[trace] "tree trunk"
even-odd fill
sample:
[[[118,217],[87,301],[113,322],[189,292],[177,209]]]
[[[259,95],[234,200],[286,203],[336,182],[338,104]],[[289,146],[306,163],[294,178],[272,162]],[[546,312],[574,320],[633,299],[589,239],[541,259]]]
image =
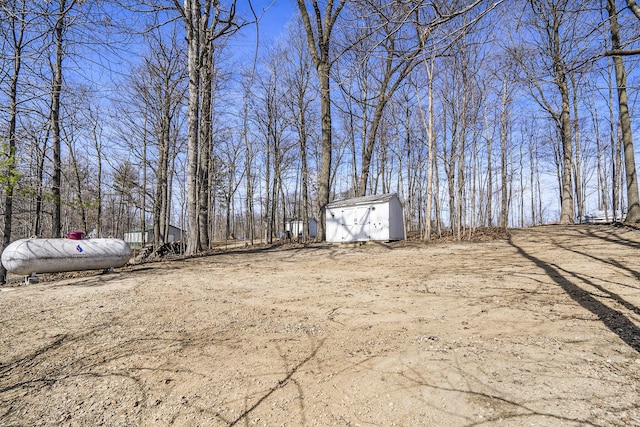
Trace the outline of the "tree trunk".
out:
[[[52,235],[55,238],[61,237],[62,231],[61,190],[61,183],[62,179],[61,170],[61,130],[60,107],[60,101],[62,86],[62,61],[64,54],[64,41],[65,19],[67,11],[66,4],[66,0],[60,0],[59,5],[59,12],[54,30],[56,51],[53,71],[53,76],[51,96],[51,122],[53,149],[53,164],[52,187],[53,202]]]
[[[201,47],[203,51],[201,55],[203,62],[201,66],[201,103],[200,126],[200,150],[198,174],[198,184],[199,210],[198,214],[199,232],[199,239],[203,248],[208,248],[210,240],[208,231],[209,227],[209,214],[208,210],[209,188],[208,184],[209,180],[208,176],[212,145],[213,81],[213,43],[206,41],[207,31],[202,31]]]
[[[457,146],[459,150],[457,156],[458,168],[456,206],[456,236],[459,241],[462,237],[462,231],[464,224],[464,217],[465,211],[463,208],[465,201],[464,186],[465,188],[465,168],[466,158],[465,154],[466,148],[466,132],[462,131],[460,137],[460,141]],[[463,123],[463,130],[466,125],[466,123]]]
[[[627,223],[636,223],[640,222],[640,200],[635,162],[631,123],[628,107],[628,99],[626,89],[626,72],[625,67],[620,56],[613,56],[618,93],[619,113],[619,119],[623,142],[626,177],[627,197],[628,209],[625,221]],[[609,14],[611,36],[612,40],[612,50],[619,50],[621,46],[615,4],[615,0],[607,0],[607,10]]]
[[[187,242],[186,253],[190,255],[198,252],[202,249],[199,238],[198,215],[198,168],[199,140],[198,127],[199,123],[200,89],[200,80],[199,59],[201,51],[199,31],[199,25],[201,17],[199,2],[195,0],[185,0],[184,10],[186,25],[186,35],[188,46],[188,68],[189,82],[188,86],[189,98],[188,102],[187,159]]]
[[[270,212],[271,206],[271,151],[269,143],[267,143],[265,157],[265,163],[264,167],[265,177],[265,197],[264,206],[263,210],[264,214],[263,220],[265,225],[265,241],[268,243],[272,243],[273,232]]]
[[[99,124],[98,123],[98,117],[93,117],[94,123],[93,135],[94,139],[94,146],[96,150],[97,162],[96,181],[96,237],[102,237],[102,209],[103,211],[102,202],[102,162],[103,158],[102,147],[102,143],[98,131]],[[144,143],[146,148],[146,140]]]
[[[38,151],[37,156],[37,166],[36,177],[37,175],[36,203],[34,217],[33,235],[41,238],[42,228],[42,209],[44,185],[43,186],[44,178],[44,164],[46,160],[46,154],[49,137],[49,132],[48,129],[45,138],[44,136],[42,150],[37,149],[38,141],[33,141],[36,145],[35,149]]]
[[[199,182],[199,159],[201,143],[199,129],[201,70],[206,64],[201,56],[204,43],[212,43],[217,39],[234,33],[238,28],[235,18],[236,0],[231,0],[228,11],[223,11],[220,2],[208,0],[202,3],[198,0],[184,0],[183,6],[178,5],[178,0],[174,0],[174,4],[181,11],[185,26],[187,45],[188,73],[189,82],[188,89],[189,97],[187,111],[187,238],[186,254],[194,254],[201,251],[203,243],[200,238],[199,217],[202,200],[199,196],[198,186]]]
[[[554,47],[555,51],[553,60],[555,75],[555,80],[561,96],[561,102],[560,125],[562,148],[562,178],[561,209],[559,223],[565,225],[574,223],[574,191],[572,183],[573,147],[571,130],[570,107],[569,91],[565,67],[560,58],[559,47],[559,29],[556,27],[553,34],[555,42]]]
[[[300,109],[300,126],[303,131],[300,136],[301,169],[302,177],[301,176],[302,204],[302,210],[303,240],[307,241],[309,237],[309,206],[308,183],[308,178],[309,174],[307,156],[307,144],[306,125],[302,109]]]
[[[616,146],[615,158],[616,170],[618,171],[616,184],[617,186],[616,195],[617,193],[617,199],[616,203],[618,208],[614,216],[614,220],[621,221],[624,214],[625,198],[621,187],[626,183],[625,174],[622,173],[623,167],[623,160],[624,154],[622,132],[620,123],[618,122],[615,142]]]
[[[435,116],[433,103],[434,105],[433,87],[435,58],[432,57],[430,62],[427,67],[428,77],[429,81],[428,86],[428,120],[427,131],[428,157],[426,202],[425,223],[425,238],[427,241],[431,240],[431,234],[432,230],[431,223],[431,218],[432,204],[434,197],[433,185],[434,175],[434,162],[436,161],[435,150],[436,146],[435,142],[434,121]]]
[[[493,227],[493,214],[492,210],[493,208],[492,204],[493,194],[493,173],[492,152],[493,138],[488,134],[489,130],[489,122],[488,111],[485,116],[486,120],[487,136],[486,140],[487,148],[487,167],[486,171],[487,175],[487,192],[486,196],[487,200],[486,207],[486,223],[488,227]]]
[[[574,73],[570,74],[573,91],[573,110],[574,114],[573,123],[574,133],[573,133],[575,149],[574,164],[575,188],[577,211],[577,216],[581,221],[584,216],[585,194],[582,179],[582,158],[579,129],[580,129],[579,119],[578,110],[579,112],[578,104],[577,85]]]
[[[433,175],[435,178],[435,188],[433,192],[433,196],[436,219],[437,234],[440,239],[442,236],[442,215],[439,194],[440,185],[439,176],[439,171],[437,157],[434,150],[433,167]]]
[[[455,228],[457,223],[456,216],[455,182],[456,178],[456,150],[457,152],[456,140],[457,136],[454,128],[451,139],[451,145],[447,153],[447,148],[446,124],[445,129],[442,146],[443,146],[444,163],[445,174],[447,178],[449,217],[449,226],[452,237],[455,232]],[[446,113],[444,115],[443,121],[446,121]]]
[[[369,178],[371,164],[378,132],[383,115],[384,109],[388,100],[386,93],[381,93],[386,91],[386,84],[388,84],[388,80],[386,79],[382,82],[383,86],[381,91],[378,103],[375,108],[374,114],[371,123],[371,128],[368,133],[366,144],[363,151],[363,155],[361,161],[361,173],[358,186],[358,190],[356,196],[365,196],[367,191],[367,186]],[[363,127],[367,127],[367,124],[363,122]],[[374,193],[376,190],[374,187]]]
[[[608,72],[608,94],[609,130],[609,134],[611,175],[611,209],[614,216],[610,217],[615,219],[615,213],[619,208],[618,204],[619,178],[619,168],[616,159],[618,158],[616,150],[617,146],[615,117],[614,112],[614,101],[612,76],[613,72],[612,68],[613,64],[612,59],[608,64],[607,70]],[[608,216],[606,220],[610,220]]]
[[[164,104],[162,114],[160,127],[161,127],[159,138],[159,156],[156,177],[157,179],[154,206],[154,246],[158,247],[166,241],[166,227],[167,217],[166,213],[168,204],[168,169],[170,142],[170,113],[169,98],[163,100]]]
[[[140,203],[141,215],[140,219],[141,239],[141,248],[145,248],[146,244],[146,200],[147,178],[147,119],[146,112],[145,110],[144,123],[143,135],[143,139],[142,166],[141,164],[142,170],[141,197]],[[101,201],[100,204],[101,207]]]
[[[325,14],[321,13],[317,0],[312,1],[316,20],[317,32],[313,29],[304,0],[296,0],[301,14],[307,37],[307,43],[317,72],[320,85],[321,111],[321,147],[322,151],[321,160],[321,168],[319,176],[318,207],[318,227],[316,241],[326,241],[326,206],[329,202],[330,192],[332,152],[331,92],[330,87],[330,71],[332,63],[330,59],[330,46],[331,34],[335,23],[344,6],[346,0],[340,0],[334,9],[334,0],[329,0],[326,5]]]
[[[599,129],[597,108],[593,108],[593,112],[594,120],[593,118],[596,145],[597,177],[598,209],[605,211],[605,217],[608,217],[609,208],[608,199],[607,183],[605,176],[606,167],[603,167],[603,155],[602,157],[603,148],[600,139],[601,138]]]
[[[173,181],[175,174],[176,169],[175,166],[177,155],[175,151],[174,151],[170,153],[170,160],[169,165],[167,173],[167,186],[166,199],[167,201],[165,205],[166,206],[165,215],[163,219],[165,227],[164,229],[165,243],[167,242],[169,236],[170,228],[170,221],[172,213],[172,203],[169,201],[173,200]],[[174,147],[178,144],[174,139],[178,137],[174,134],[173,138],[174,138],[173,145]]]
[[[248,93],[244,95],[243,110],[243,138],[245,149],[245,159],[244,163],[245,167],[245,178],[246,190],[245,209],[246,213],[245,230],[245,245],[247,241],[252,245],[254,244],[255,234],[255,223],[253,198],[252,169],[253,155],[248,135],[249,134],[248,117]]]
[[[507,140],[508,124],[507,101],[507,81],[505,77],[503,81],[503,85],[501,109],[500,120],[500,133],[501,155],[501,202],[500,223],[500,227],[504,229],[508,228],[508,195],[507,182],[508,178],[507,165]]]
[[[535,150],[534,143],[533,145],[530,140],[529,145],[529,167],[530,171],[529,176],[530,196],[531,212],[531,226],[535,226],[536,222],[535,195],[535,171],[534,167],[535,163],[535,157],[534,159]]]
[[[71,162],[71,166],[73,170],[75,190],[76,194],[76,209],[80,214],[82,222],[83,230],[85,232],[87,231],[86,210],[84,203],[82,191],[83,190],[82,186],[81,175],[78,166],[76,158],[75,151],[72,146],[69,140],[67,140],[66,144],[69,151],[69,155]]]
[[[318,72],[320,76],[321,108],[321,126],[322,130],[321,145],[322,149],[321,168],[319,179],[318,206],[319,210],[318,215],[318,226],[317,241],[326,241],[326,206],[329,202],[330,194],[331,165],[332,161],[332,133],[331,110],[331,103],[329,77],[330,68],[328,64],[319,67]]]
[[[3,153],[2,165],[5,170],[4,183],[4,223],[3,230],[2,251],[10,244],[12,229],[14,188],[18,178],[16,167],[16,131],[18,110],[17,107],[17,92],[22,60],[22,42],[24,31],[24,19],[20,19],[19,28],[16,28],[17,17],[12,17],[11,22],[14,40],[13,71],[11,76],[9,92],[9,121],[8,144],[6,152]],[[0,285],[6,284],[6,276],[7,272],[4,266],[0,264]]]
[[[523,151],[522,149],[524,144],[524,140],[522,140],[519,147],[519,176],[520,186],[519,190],[520,194],[519,217],[520,217],[519,222],[519,227],[522,228],[524,227],[524,176]]]

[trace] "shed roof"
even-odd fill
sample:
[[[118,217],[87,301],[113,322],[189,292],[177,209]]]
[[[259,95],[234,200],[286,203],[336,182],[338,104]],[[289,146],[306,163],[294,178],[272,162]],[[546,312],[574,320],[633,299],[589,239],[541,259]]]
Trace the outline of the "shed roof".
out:
[[[397,198],[397,193],[387,193],[389,194],[375,195],[365,196],[346,199],[334,201],[328,204],[327,203],[327,208],[349,207],[362,205],[366,205],[380,203],[385,203],[395,197]]]

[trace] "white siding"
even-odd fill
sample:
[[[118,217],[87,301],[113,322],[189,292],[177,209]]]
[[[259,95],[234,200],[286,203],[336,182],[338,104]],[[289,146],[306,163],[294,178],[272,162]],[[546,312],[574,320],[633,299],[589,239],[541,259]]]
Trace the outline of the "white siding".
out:
[[[389,225],[390,221],[389,212],[389,203],[379,203],[371,206],[370,210],[371,214],[370,235],[370,240],[383,241],[389,240]]]
[[[329,242],[343,242],[343,235],[342,230],[344,222],[343,215],[343,210],[339,208],[334,209],[328,208],[326,214],[326,240]]]
[[[327,242],[353,242],[374,240],[379,241],[400,240],[404,239],[403,209],[396,195],[385,195],[378,198],[372,196],[333,202],[327,207],[326,224]]]

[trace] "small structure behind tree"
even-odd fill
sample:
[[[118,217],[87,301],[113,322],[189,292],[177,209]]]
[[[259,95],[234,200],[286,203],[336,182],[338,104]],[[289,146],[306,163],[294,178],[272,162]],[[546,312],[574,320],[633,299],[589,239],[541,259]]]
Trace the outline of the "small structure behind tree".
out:
[[[359,197],[331,202],[326,207],[326,229],[328,242],[343,242],[382,241],[405,240],[403,208],[398,196],[394,193],[380,195]]]
[[[302,240],[304,236],[305,227],[308,226],[307,231],[308,231],[307,236],[309,238],[315,238],[317,234],[317,222],[315,218],[311,218],[306,221],[301,220],[303,219],[291,219],[286,222],[285,230],[289,235],[292,240]]]
[[[142,232],[140,227],[129,232],[124,233],[124,241],[128,243],[131,248],[138,248],[142,246]],[[167,234],[166,243],[182,240],[186,237],[186,233],[179,228],[171,225],[169,225],[169,229]],[[154,242],[153,227],[151,226],[146,228],[144,238],[145,244],[150,244]]]

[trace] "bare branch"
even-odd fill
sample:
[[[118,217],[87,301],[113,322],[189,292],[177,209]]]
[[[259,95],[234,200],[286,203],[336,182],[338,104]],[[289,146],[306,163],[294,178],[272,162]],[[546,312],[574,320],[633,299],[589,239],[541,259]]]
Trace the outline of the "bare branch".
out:
[[[627,0],[627,5],[637,18],[640,19],[640,6],[638,6],[635,0]]]
[[[604,56],[631,56],[640,54],[640,48],[635,49],[627,50],[622,49],[618,49],[605,51]]]

